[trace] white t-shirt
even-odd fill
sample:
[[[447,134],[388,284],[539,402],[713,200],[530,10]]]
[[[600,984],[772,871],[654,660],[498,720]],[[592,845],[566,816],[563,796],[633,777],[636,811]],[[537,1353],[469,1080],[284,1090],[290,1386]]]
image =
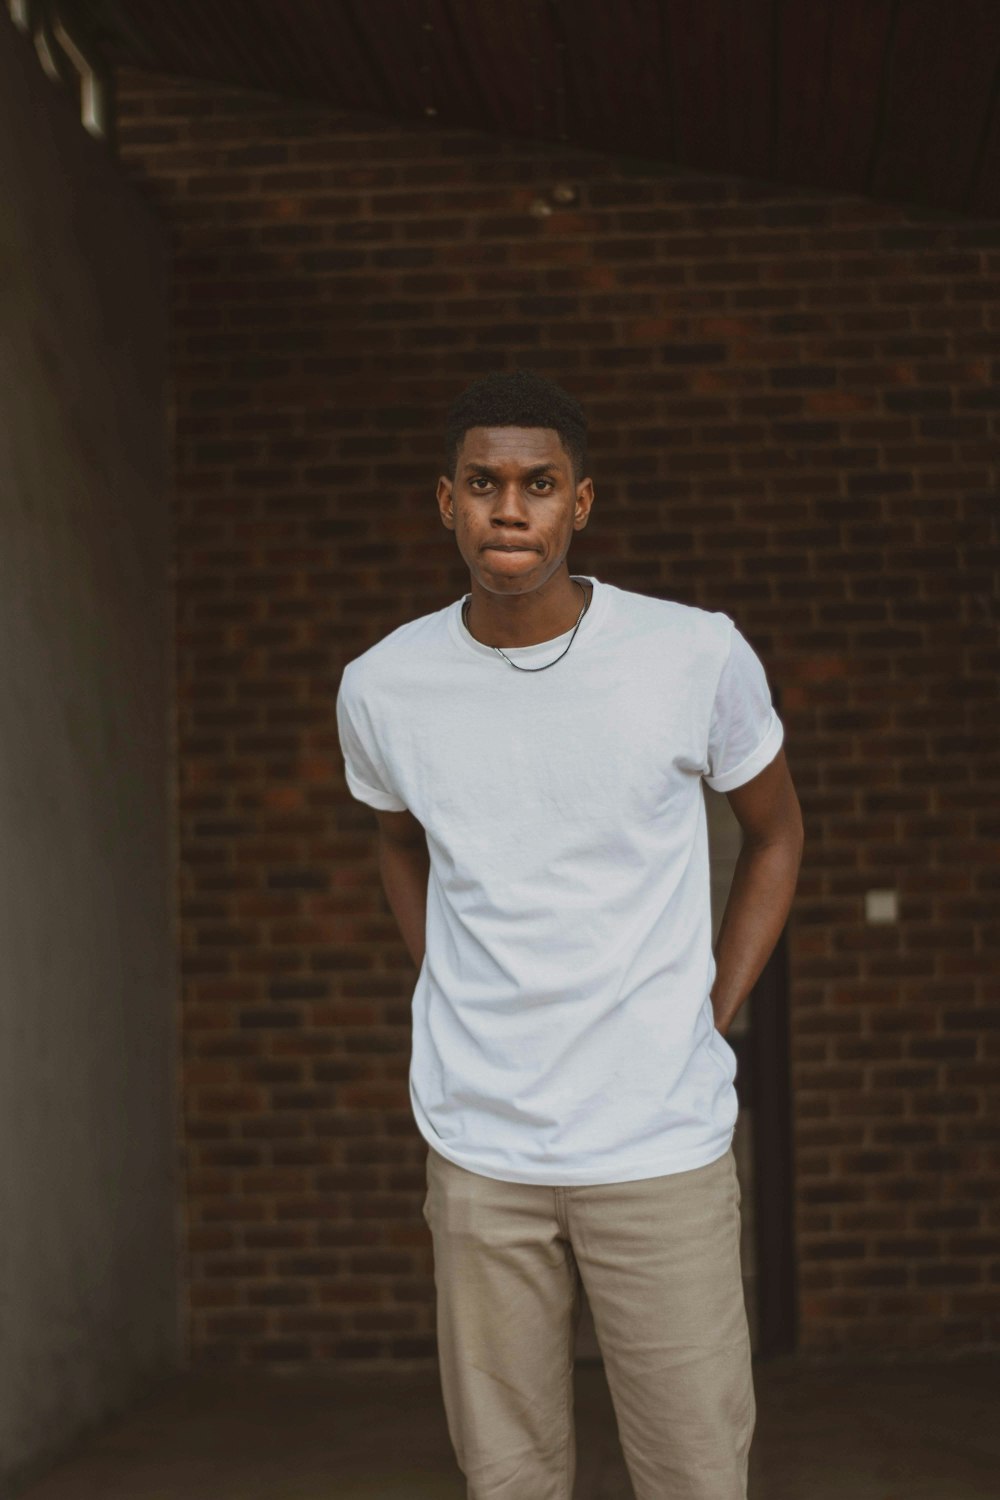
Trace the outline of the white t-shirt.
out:
[[[399,627],[345,666],[337,699],[338,723],[349,791],[376,809],[409,809],[425,828],[430,855],[425,956],[414,990],[410,1096],[417,1127],[435,1151],[470,1171],[513,1182],[569,1186],[634,1180],[707,1165],[728,1150],[737,1116],[735,1052],[715,1026],[709,990],[714,980],[706,807],[701,782],[725,792],[755,777],[776,755],[784,737],[760,661],[727,614],[645,596],[581,574],[594,591],[568,654],[546,671],[520,672],[469,633],[461,618],[462,599]],[[560,655],[572,631],[550,641],[505,651],[521,665],[538,667]]]

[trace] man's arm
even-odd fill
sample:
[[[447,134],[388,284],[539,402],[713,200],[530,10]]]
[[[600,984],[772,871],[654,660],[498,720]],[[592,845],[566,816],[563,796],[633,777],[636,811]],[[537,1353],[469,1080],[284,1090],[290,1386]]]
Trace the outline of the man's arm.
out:
[[[744,833],[743,845],[736,862],[731,888],[715,943],[716,974],[711,993],[716,1027],[725,1036],[736,1013],[747,997],[773,951],[784,926],[796,888],[804,837],[801,810],[782,747],[772,762],[749,781],[725,794]]]
[[[418,969],[422,966],[425,946],[426,898],[429,869],[429,856],[424,828],[409,811],[376,811],[378,826],[378,855],[380,875],[387,898],[407,947]]]

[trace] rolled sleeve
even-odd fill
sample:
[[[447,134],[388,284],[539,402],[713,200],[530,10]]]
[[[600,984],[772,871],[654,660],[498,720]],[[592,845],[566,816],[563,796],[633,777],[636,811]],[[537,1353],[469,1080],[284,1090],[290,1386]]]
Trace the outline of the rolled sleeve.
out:
[[[736,626],[732,624],[729,649],[716,690],[710,725],[705,781],[714,791],[727,792],[749,781],[774,759],[784,740],[783,725],[774,708],[764,668],[758,657]]]
[[[356,686],[349,668],[345,668],[336,700],[337,727],[348,789],[355,798],[378,810],[404,811],[407,805],[395,789],[380,755],[369,717],[359,699]]]

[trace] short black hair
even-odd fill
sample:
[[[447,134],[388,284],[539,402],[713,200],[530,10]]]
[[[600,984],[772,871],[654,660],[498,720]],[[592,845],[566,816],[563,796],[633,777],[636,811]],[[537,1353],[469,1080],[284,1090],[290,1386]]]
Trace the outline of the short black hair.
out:
[[[587,460],[587,421],[581,404],[559,385],[542,375],[528,370],[495,371],[475,381],[458,396],[448,411],[446,425],[446,466],[449,476],[454,477],[461,445],[467,431],[473,427],[521,426],[555,429],[570,458],[574,485],[583,477]]]

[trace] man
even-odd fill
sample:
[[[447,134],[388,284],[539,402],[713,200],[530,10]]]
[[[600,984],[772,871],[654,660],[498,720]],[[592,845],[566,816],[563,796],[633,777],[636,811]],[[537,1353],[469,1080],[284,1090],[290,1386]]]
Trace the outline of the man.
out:
[[[756,1412],[739,1253],[739,1191],[731,1142],[736,1115],[735,1054],[724,1036],[776,943],[792,901],[802,849],[802,821],[763,667],[728,615],[636,594],[566,567],[572,534],[586,525],[595,495],[586,470],[586,419],[577,401],[544,377],[521,371],[477,380],[449,412],[447,471],[437,482],[439,512],[470,572],[468,595],[396,629],[345,667],[338,696],[338,721],[349,789],[377,811],[380,878],[419,973],[414,994],[410,1094],[415,1120],[428,1146],[425,1216],[433,1237],[440,1369],[448,1428],[471,1500],[571,1500],[575,1470],[572,1367],[581,1282],[586,1288],[636,1500],[742,1500]],[[704,782],[727,794],[745,836],[713,956]]]

